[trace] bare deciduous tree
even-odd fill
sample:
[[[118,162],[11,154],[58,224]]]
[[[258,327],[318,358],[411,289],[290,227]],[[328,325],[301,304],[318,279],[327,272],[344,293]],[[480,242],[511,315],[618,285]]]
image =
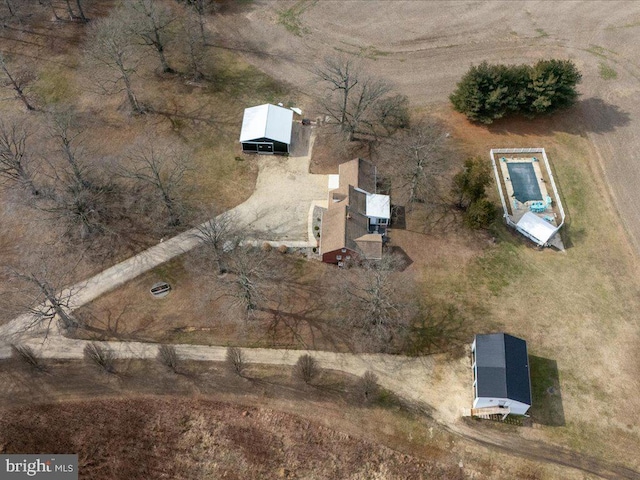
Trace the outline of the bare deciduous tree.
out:
[[[397,187],[406,195],[406,200],[410,207],[417,202],[421,203],[427,201],[429,197],[438,197],[437,181],[447,169],[447,163],[443,150],[446,134],[443,127],[438,122],[429,119],[425,119],[411,126],[408,130],[394,140],[391,145],[391,152],[386,156],[391,164],[387,168],[396,178]]]
[[[207,42],[205,24],[205,19],[206,15],[216,10],[218,6],[214,0],[185,0],[185,4],[186,3],[191,6],[193,10],[197,16],[197,22],[198,30],[202,41],[205,45]]]
[[[392,277],[393,272],[398,269],[400,260],[392,255],[384,255],[382,260],[376,261],[363,261],[357,269],[357,275],[352,272],[345,272],[346,276],[340,286],[347,295],[346,303],[348,320],[360,335],[361,342],[364,348],[384,351],[392,348],[394,340],[402,335],[408,324],[410,309],[402,297],[400,291]]]
[[[201,241],[205,248],[205,254],[207,259],[213,263],[215,272],[218,276],[224,273],[229,269],[226,265],[228,258],[241,242],[244,236],[243,231],[237,227],[238,219],[231,213],[225,212],[196,227],[198,231],[197,236]]]
[[[134,180],[151,188],[167,212],[167,226],[174,227],[180,225],[184,214],[184,208],[180,196],[185,186],[183,181],[186,173],[190,170],[191,159],[189,155],[172,148],[153,145],[151,142],[144,142],[133,149],[127,154],[131,164],[120,168],[120,175]]]
[[[131,33],[139,40],[142,45],[149,47],[155,51],[160,61],[161,67],[163,72],[168,73],[173,72],[166,58],[165,49],[171,38],[172,34],[169,27],[174,20],[175,16],[170,9],[155,0],[130,0],[124,4],[124,9],[127,14],[128,21],[127,26]]]
[[[99,20],[92,26],[87,54],[102,71],[94,72],[94,79],[96,83],[105,94],[113,94],[122,92],[126,93],[129,106],[134,113],[139,114],[144,112],[144,108],[138,100],[133,87],[133,82],[139,60],[139,55],[126,25],[128,20],[124,9],[116,9],[110,16]]]
[[[49,133],[57,145],[59,156],[46,156],[49,165],[48,174],[51,184],[43,197],[48,201],[40,203],[37,207],[52,215],[55,220],[61,221],[66,228],[65,234],[75,240],[85,240],[106,233],[115,234],[110,225],[117,219],[121,217],[123,208],[120,201],[121,191],[115,183],[105,175],[105,171],[99,168],[89,168],[83,139],[84,131],[73,111],[63,110],[52,114],[49,129]]]
[[[158,351],[157,358],[160,363],[164,365],[168,368],[174,373],[178,373],[179,363],[179,359],[176,351],[174,346],[170,345],[163,345],[165,344],[159,346]]]
[[[47,332],[55,319],[59,327],[65,330],[74,330],[82,326],[81,322],[71,314],[71,300],[78,291],[68,288],[64,288],[60,280],[66,277],[60,273],[58,269],[51,265],[51,260],[41,255],[39,259],[33,258],[31,264],[20,268],[8,268],[8,277],[21,284],[20,288],[27,299],[27,308],[33,316],[33,321],[27,328],[43,325]]]
[[[229,267],[232,274],[229,281],[232,285],[232,295],[243,308],[248,316],[254,313],[265,299],[265,292],[268,281],[272,276],[273,272],[267,263],[267,254],[254,248],[236,248],[230,259]]]
[[[240,348],[236,347],[228,347],[226,353],[225,361],[228,369],[233,373],[241,377],[243,377],[247,367],[247,363],[243,352]]]
[[[61,155],[70,169],[71,174],[69,184],[75,185],[76,188],[83,189],[91,187],[91,183],[88,178],[86,173],[87,169],[83,159],[83,151],[82,140],[83,130],[78,121],[73,111],[67,110],[54,113],[51,118],[50,130],[50,135],[56,142],[60,150]]]
[[[87,240],[99,234],[108,233],[108,224],[110,215],[109,204],[106,199],[109,186],[101,187],[92,186],[91,188],[80,187],[76,184],[65,184],[63,178],[58,178],[62,188],[51,190],[47,195],[47,202],[39,205],[39,209],[51,215],[51,219],[64,225],[66,229],[64,234],[74,240]]]
[[[27,97],[24,91],[27,80],[25,76],[12,71],[9,66],[4,56],[0,52],[0,69],[4,74],[10,87],[15,91],[17,96],[24,104],[28,111],[36,110]]]
[[[202,27],[201,18],[192,12],[188,12],[185,17],[182,25],[183,49],[188,59],[187,72],[193,82],[198,82],[204,78],[203,68],[202,68],[206,52],[206,46],[202,31],[198,29]]]
[[[316,378],[320,372],[320,369],[315,358],[308,354],[305,354],[300,356],[295,365],[293,371],[294,375],[305,383],[310,384],[312,380]]]
[[[35,175],[31,163],[32,157],[28,154],[27,141],[30,135],[29,129],[24,122],[4,122],[0,119],[0,176],[5,180],[17,183],[21,186],[27,188],[34,196],[39,194],[39,191],[35,184]]]
[[[323,63],[315,69],[315,75],[327,84],[328,94],[320,102],[325,114],[340,126],[341,130],[353,140],[356,134],[379,135],[379,125],[386,131],[392,131],[394,125],[406,125],[408,115],[406,97],[399,95],[389,96],[393,88],[388,82],[363,73],[362,68],[349,58],[343,57],[327,57]]]

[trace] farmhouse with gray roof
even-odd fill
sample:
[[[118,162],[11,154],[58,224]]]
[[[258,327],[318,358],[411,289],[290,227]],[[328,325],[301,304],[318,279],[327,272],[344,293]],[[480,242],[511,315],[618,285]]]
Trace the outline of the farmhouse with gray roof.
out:
[[[472,347],[474,384],[474,396],[473,409],[492,408],[503,408],[507,414],[525,415],[532,403],[528,355],[526,341],[504,333],[476,335]]]

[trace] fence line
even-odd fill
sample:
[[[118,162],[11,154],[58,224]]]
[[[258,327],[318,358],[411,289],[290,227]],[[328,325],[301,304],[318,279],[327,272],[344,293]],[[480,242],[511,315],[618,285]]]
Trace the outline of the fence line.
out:
[[[497,154],[510,154],[537,153],[541,154],[548,174],[556,202],[561,216],[561,221],[554,231],[554,236],[565,223],[565,211],[557,189],[554,177],[544,148],[538,147],[532,148],[499,148],[490,150],[490,156],[498,188],[500,198],[504,213],[503,216],[507,225],[514,227],[521,233],[532,240],[538,243],[532,236],[518,228],[516,223],[510,217],[501,184],[498,169],[495,158]]]

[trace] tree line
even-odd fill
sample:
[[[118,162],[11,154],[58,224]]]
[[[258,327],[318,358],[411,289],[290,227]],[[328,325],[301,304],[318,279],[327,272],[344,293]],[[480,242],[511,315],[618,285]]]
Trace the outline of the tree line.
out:
[[[458,83],[456,89],[450,96],[450,100],[455,110],[466,115],[472,121],[488,124],[510,113],[520,113],[527,117],[553,112],[573,105],[579,96],[575,86],[580,83],[582,77],[575,64],[569,60],[539,60],[535,65],[510,65],[482,63],[476,66],[472,66]]]
[[[128,0],[121,2],[110,11],[108,16],[96,19],[89,18],[83,7],[83,0],[75,0],[73,7],[70,0],[64,1],[70,20],[86,24],[87,39],[83,50],[84,56],[83,67],[91,78],[91,88],[106,95],[116,95],[124,93],[129,110],[137,115],[154,109],[139,98],[137,83],[140,63],[148,56],[156,57],[160,71],[166,74],[180,74],[191,81],[200,81],[207,78],[205,63],[209,39],[205,24],[206,15],[216,10],[216,4],[211,0],[190,0],[179,2],[186,4],[183,15],[178,14],[177,7],[153,0]],[[29,86],[35,75],[24,62],[18,61],[10,51],[3,49],[0,53],[0,75],[6,79],[4,86],[10,87],[28,111],[39,109],[38,99],[32,97]],[[23,4],[14,0],[5,0],[6,14],[0,17],[7,25],[15,21],[19,28],[24,28],[23,18],[33,14],[31,7],[28,11]],[[33,6],[34,10],[49,8],[57,20],[62,21],[58,11],[63,9],[53,0],[48,0]],[[179,53],[183,59],[179,69],[172,64],[167,54],[171,50]]]

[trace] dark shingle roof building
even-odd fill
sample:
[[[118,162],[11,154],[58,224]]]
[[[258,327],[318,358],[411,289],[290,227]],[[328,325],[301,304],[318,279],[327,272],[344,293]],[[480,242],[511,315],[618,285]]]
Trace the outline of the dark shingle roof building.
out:
[[[493,334],[477,335],[472,346],[474,375],[474,408],[494,407],[498,406],[509,407],[514,414],[525,414],[532,403],[528,355],[526,341],[504,333]]]

